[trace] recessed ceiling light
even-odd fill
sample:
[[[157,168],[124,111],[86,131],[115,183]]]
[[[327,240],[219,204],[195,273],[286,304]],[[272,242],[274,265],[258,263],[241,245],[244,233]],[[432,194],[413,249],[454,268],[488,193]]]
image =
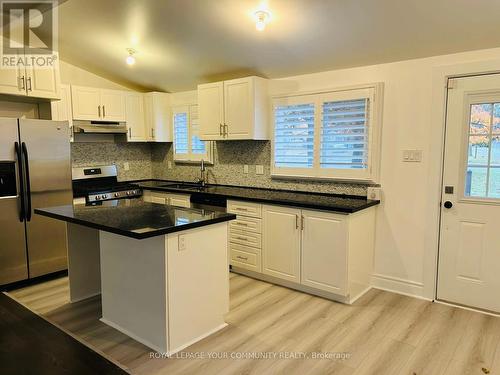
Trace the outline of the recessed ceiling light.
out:
[[[136,61],[134,55],[137,51],[131,48],[127,48],[127,51],[129,55],[126,58],[126,63],[129,65],[134,65]]]
[[[269,21],[270,17],[270,13],[266,11],[262,10],[261,10],[254,12],[254,15],[256,19],[256,30],[261,31],[265,30],[266,25]]]

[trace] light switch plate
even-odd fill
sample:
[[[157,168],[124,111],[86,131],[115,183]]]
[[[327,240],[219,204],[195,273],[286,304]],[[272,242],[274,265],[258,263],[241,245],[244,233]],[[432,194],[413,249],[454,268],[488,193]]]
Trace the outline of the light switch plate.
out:
[[[371,200],[381,200],[381,188],[379,187],[368,187],[367,192],[367,198]]]
[[[403,162],[421,162],[423,153],[422,150],[404,150],[403,153]]]
[[[262,165],[256,165],[256,174],[259,175],[263,175],[264,173],[264,166]]]
[[[244,174],[248,174],[249,172],[249,167],[248,165],[244,165],[243,172]]]
[[[186,249],[186,239],[184,235],[179,235],[178,240],[178,251],[185,251]]]
[[[124,162],[124,170],[127,171],[130,169],[129,162]]]

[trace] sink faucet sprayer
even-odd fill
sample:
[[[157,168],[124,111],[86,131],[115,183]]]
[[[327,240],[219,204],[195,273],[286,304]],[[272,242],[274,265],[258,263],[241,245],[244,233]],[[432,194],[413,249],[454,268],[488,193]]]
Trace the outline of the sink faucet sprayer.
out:
[[[204,160],[202,158],[200,168],[200,178],[198,182],[202,187],[205,187],[205,178],[204,174],[206,169],[204,164]]]

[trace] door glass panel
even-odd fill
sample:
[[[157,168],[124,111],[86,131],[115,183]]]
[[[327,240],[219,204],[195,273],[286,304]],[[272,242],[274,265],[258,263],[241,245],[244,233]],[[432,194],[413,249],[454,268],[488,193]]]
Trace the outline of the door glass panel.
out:
[[[500,198],[500,103],[488,103],[472,104],[471,107],[468,131],[468,143],[467,166],[465,182],[465,196],[484,198],[492,198],[496,199]]]
[[[479,167],[468,167],[467,172],[465,186],[465,195],[472,197],[486,197],[487,175],[487,168]]]
[[[470,134],[490,134],[491,118],[493,104],[472,104],[471,107],[470,130]]]

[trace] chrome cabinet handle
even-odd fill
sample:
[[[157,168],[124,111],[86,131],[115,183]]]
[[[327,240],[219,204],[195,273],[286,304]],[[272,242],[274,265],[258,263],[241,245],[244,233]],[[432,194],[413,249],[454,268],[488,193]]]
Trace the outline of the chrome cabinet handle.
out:
[[[105,117],[105,106],[104,105],[102,106],[103,110],[103,117]]]
[[[305,222],[304,217],[305,216],[301,215],[301,230],[304,230],[305,226]]]
[[[30,91],[32,91],[32,81],[31,77],[28,77],[27,81],[28,85],[28,86],[27,90]]]
[[[129,128],[129,138],[133,137],[132,136],[131,132],[131,128]]]
[[[98,117],[101,117],[101,107],[99,104],[98,109]]]
[[[248,241],[248,239],[244,237],[240,237],[238,236],[234,238],[244,241]]]
[[[152,128],[152,136],[154,139],[155,135],[155,130],[156,129]]]
[[[239,259],[247,261],[248,259],[248,257],[243,257],[238,255],[236,258]]]
[[[237,225],[244,226],[248,226],[248,224],[247,223],[237,222],[236,223]]]
[[[219,135],[222,136],[223,136],[223,132],[222,128],[223,130],[223,126],[220,122],[219,127]]]
[[[242,211],[248,211],[248,209],[246,208],[237,207],[236,209]]]
[[[299,227],[299,215],[295,215],[295,220],[296,218],[295,222],[295,226],[297,230]]]
[[[226,124],[224,124],[224,132],[223,136],[226,137],[228,136],[228,125]]]

